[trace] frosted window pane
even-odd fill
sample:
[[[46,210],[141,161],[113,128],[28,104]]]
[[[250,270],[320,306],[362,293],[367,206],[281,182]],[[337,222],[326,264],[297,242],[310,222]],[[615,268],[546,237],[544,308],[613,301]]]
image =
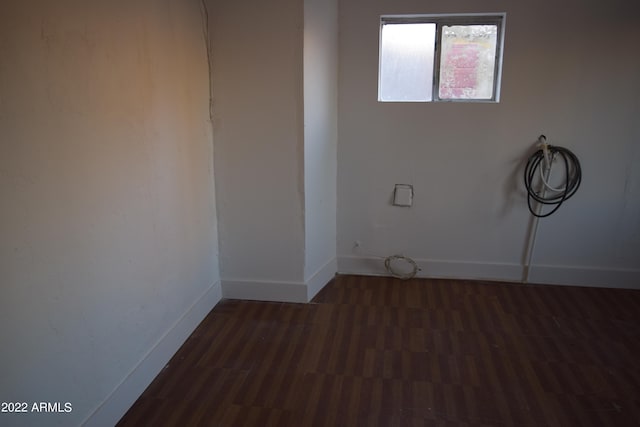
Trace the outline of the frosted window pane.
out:
[[[439,97],[443,99],[491,99],[493,95],[493,90],[496,54],[497,36],[497,25],[456,25],[442,27],[442,47],[440,68]]]
[[[379,101],[432,101],[433,67],[436,25],[432,23],[412,23],[410,24],[386,24],[382,25],[380,58],[379,95]]]

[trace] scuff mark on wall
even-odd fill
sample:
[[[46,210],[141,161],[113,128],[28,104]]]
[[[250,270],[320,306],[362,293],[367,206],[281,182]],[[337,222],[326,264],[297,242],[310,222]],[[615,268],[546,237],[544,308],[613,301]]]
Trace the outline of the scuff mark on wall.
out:
[[[213,86],[211,82],[212,60],[211,44],[210,40],[209,31],[209,14],[206,3],[206,0],[200,0],[200,10],[202,21],[202,30],[204,43],[205,43],[207,59],[208,68],[209,84],[209,119],[212,124],[213,122]]]

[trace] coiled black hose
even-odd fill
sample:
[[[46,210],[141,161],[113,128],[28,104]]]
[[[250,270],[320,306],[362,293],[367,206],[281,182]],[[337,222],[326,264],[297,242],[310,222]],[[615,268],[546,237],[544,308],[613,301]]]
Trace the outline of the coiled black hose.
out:
[[[544,151],[541,149],[535,152],[529,159],[524,171],[524,182],[528,195],[527,200],[529,209],[532,215],[540,218],[547,217],[556,212],[563,203],[575,194],[580,185],[582,176],[580,163],[576,155],[568,149],[559,146],[547,145],[547,149],[551,165],[557,157],[561,157],[565,170],[565,181],[562,189],[555,189],[543,182],[539,191],[533,190],[535,175],[541,173],[540,182],[548,178],[549,171],[538,171],[545,158]],[[544,214],[537,213],[532,206],[532,200],[544,205],[555,205],[552,210]]]

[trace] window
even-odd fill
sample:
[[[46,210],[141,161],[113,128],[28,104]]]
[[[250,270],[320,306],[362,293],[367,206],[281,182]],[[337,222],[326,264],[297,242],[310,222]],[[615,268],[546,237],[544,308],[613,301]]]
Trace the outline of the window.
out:
[[[379,74],[378,100],[384,102],[401,102],[472,101],[499,102],[503,38],[505,14],[475,14],[471,15],[432,15],[382,16],[380,26]]]

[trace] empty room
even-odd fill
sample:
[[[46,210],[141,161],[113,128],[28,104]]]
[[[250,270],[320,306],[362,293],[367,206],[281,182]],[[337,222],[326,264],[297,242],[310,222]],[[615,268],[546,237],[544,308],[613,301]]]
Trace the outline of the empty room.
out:
[[[0,426],[633,426],[640,418],[640,11],[635,1],[377,0],[59,0],[1,0],[0,17]]]

